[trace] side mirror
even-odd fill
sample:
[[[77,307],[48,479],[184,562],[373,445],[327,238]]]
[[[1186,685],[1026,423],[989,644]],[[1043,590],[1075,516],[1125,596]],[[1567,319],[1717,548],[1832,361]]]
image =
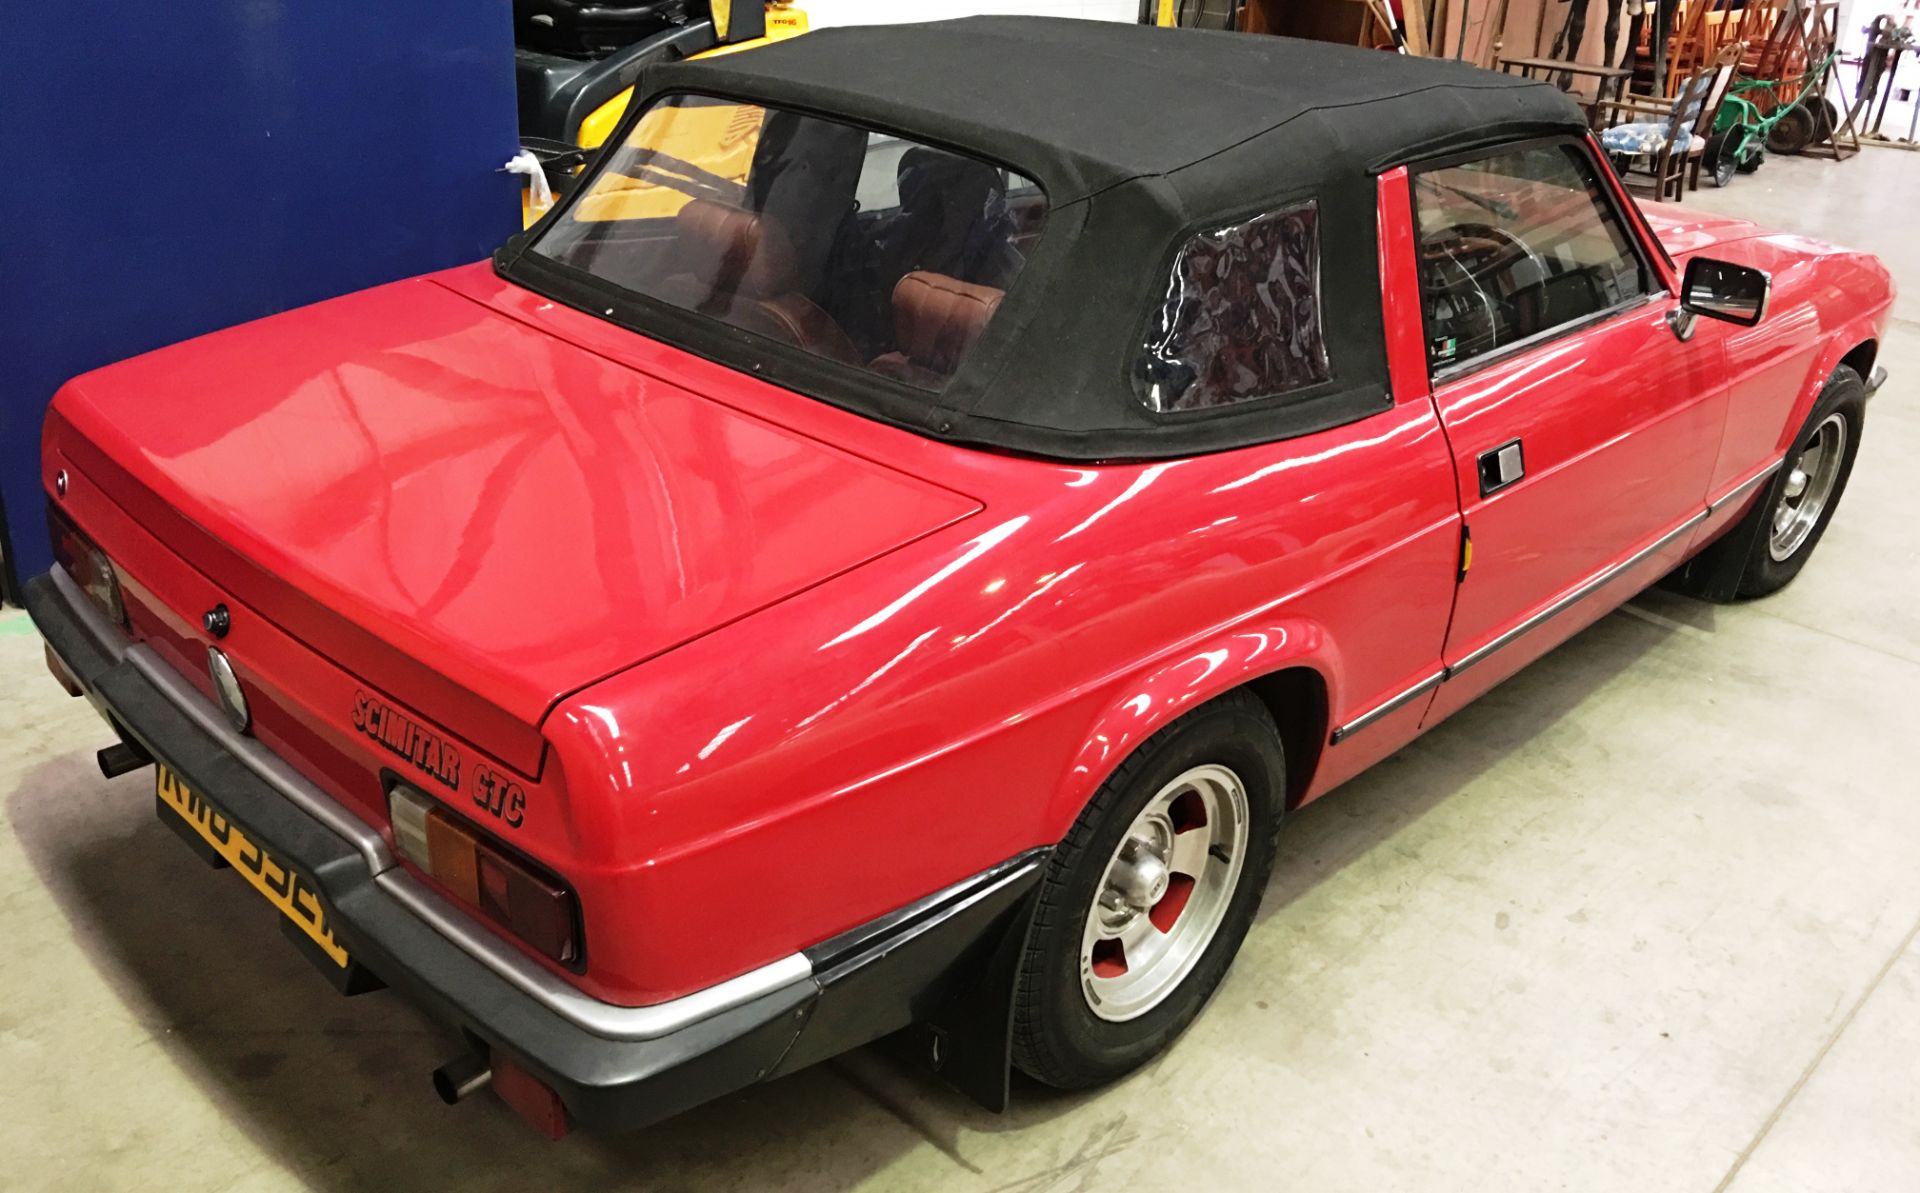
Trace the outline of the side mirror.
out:
[[[1704,316],[1744,326],[1754,326],[1763,319],[1770,290],[1770,279],[1765,272],[1750,267],[1696,256],[1688,262],[1683,279],[1680,307],[1673,319],[1674,330],[1683,340],[1691,336],[1693,317]]]

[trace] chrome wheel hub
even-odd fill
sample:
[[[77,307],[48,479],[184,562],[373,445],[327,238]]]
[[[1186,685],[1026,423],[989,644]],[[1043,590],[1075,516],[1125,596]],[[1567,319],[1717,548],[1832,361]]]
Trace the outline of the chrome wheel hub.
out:
[[[1094,1015],[1112,1022],[1140,1017],[1160,1004],[1196,966],[1223,921],[1243,864],[1249,834],[1246,789],[1235,773],[1224,766],[1206,765],[1187,770],[1162,788],[1138,815],[1110,857],[1088,913],[1082,943],[1080,970],[1083,992]]]
[[[1844,418],[1836,412],[1823,420],[1791,466],[1770,526],[1768,546],[1770,557],[1778,563],[1789,559],[1803,546],[1818,523],[1835,489],[1847,446],[1848,428]]]
[[[1109,872],[1101,903],[1120,920],[1136,912],[1149,910],[1166,895],[1172,875],[1165,858],[1143,837],[1129,837]]]

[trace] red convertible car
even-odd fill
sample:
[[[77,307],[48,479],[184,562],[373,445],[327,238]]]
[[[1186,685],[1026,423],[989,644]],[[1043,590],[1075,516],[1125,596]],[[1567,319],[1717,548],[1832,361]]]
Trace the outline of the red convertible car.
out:
[[[1657,579],[1718,600],[1765,595],[1790,581],[1819,542],[1853,466],[1892,285],[1875,259],[1741,222],[1634,204],[1559,91],[1460,65],[1274,39],[1030,18],[823,32],[744,55],[648,68],[624,125],[563,204],[488,262],[391,284],[176,345],[74,379],[45,421],[44,480],[60,563],[27,594],[57,679],[94,702],[121,739],[100,754],[109,775],[155,764],[158,813],[211,862],[231,866],[285,913],[288,935],[348,992],[389,985],[464,1040],[435,1082],[450,1101],[487,1083],[544,1130],[641,1124],[886,1035],[987,1104],[1004,1103],[1012,1067],[1063,1088],[1107,1081],[1152,1057],[1197,1016],[1248,931],[1286,814],[1350,778]]]

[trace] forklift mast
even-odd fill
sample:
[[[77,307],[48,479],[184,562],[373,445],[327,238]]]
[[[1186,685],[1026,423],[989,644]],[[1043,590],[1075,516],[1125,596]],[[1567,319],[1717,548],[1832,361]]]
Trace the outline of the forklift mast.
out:
[[[552,145],[581,146],[583,122],[631,87],[647,63],[682,58],[768,37],[768,5],[759,0],[650,0],[634,3],[598,3],[593,0],[515,0],[516,78],[521,140]],[[799,15],[776,2],[776,19]]]

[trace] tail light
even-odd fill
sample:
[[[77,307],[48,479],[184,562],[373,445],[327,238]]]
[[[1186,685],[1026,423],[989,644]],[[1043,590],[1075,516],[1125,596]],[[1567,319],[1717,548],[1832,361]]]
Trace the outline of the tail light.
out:
[[[395,783],[388,798],[395,843],[402,855],[472,908],[543,955],[568,966],[577,963],[581,955],[576,897],[563,883],[521,859],[464,822],[433,799],[403,783]]]
[[[55,558],[95,605],[113,624],[124,627],[128,623],[117,572],[108,557],[57,510],[48,508],[48,525]]]

